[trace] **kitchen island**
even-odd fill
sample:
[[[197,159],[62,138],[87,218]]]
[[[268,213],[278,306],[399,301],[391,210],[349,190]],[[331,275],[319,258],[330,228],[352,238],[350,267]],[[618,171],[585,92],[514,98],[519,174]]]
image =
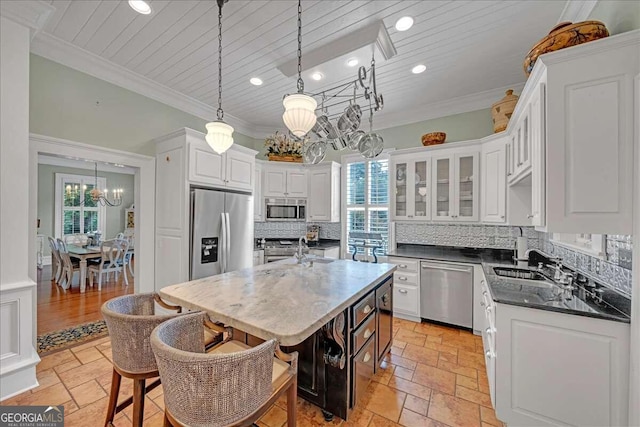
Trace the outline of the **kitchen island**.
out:
[[[329,418],[332,413],[346,420],[365,389],[371,377],[390,348],[392,333],[392,279],[395,266],[391,264],[372,264],[341,260],[316,260],[312,263],[297,264],[295,258],[165,287],[159,291],[163,299],[188,309],[206,311],[212,319],[233,328],[233,337],[253,346],[272,337],[278,340],[284,351],[299,351],[298,383],[300,396],[321,407]]]

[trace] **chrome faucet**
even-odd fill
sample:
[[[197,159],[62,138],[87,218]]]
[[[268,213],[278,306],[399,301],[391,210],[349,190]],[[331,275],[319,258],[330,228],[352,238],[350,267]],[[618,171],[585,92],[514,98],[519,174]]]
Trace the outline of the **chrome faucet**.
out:
[[[298,245],[297,252],[295,255],[298,264],[302,264],[306,258],[306,257],[303,252],[303,248],[302,243],[304,241],[305,246],[308,242],[306,236],[301,236],[299,239],[299,243]]]

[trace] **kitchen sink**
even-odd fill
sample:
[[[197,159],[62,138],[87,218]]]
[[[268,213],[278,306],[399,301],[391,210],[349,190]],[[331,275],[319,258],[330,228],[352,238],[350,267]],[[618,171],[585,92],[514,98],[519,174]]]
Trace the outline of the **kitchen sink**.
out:
[[[517,279],[530,280],[545,281],[546,277],[539,273],[538,272],[526,269],[506,267],[494,267],[493,269],[496,275],[503,277],[507,277]]]
[[[326,264],[334,262],[336,260],[329,258],[313,258],[309,260],[313,263],[317,263]]]

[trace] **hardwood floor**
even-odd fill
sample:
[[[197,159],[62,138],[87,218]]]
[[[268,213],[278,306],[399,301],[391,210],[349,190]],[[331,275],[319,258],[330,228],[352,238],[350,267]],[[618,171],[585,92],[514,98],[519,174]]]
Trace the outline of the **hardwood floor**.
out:
[[[112,274],[110,280],[102,283],[102,290],[98,291],[97,283],[93,288],[87,285],[85,293],[80,293],[79,283],[79,273],[75,273],[73,286],[66,291],[51,281],[51,266],[44,266],[42,270],[38,270],[37,291],[37,335],[103,319],[99,308],[105,301],[118,296],[133,293],[134,287],[133,277],[128,275],[129,285],[125,286],[115,281]]]
[[[490,399],[481,338],[464,331],[426,323],[415,323],[395,318],[394,323],[394,339],[392,349],[351,416],[348,423],[336,417],[332,422],[325,422],[319,408],[298,398],[298,427],[335,426],[354,427],[503,427],[503,423],[496,418]],[[40,386],[4,401],[1,405],[65,405],[65,427],[100,426],[105,415],[111,379],[111,345],[109,336],[45,356],[37,366],[37,376]],[[164,394],[161,385],[148,394],[145,401],[144,427],[163,426]],[[256,425],[262,427],[286,427],[286,400],[281,397]],[[116,416],[114,426],[131,426],[131,407]],[[132,380],[123,378],[119,402],[131,395],[133,386]]]

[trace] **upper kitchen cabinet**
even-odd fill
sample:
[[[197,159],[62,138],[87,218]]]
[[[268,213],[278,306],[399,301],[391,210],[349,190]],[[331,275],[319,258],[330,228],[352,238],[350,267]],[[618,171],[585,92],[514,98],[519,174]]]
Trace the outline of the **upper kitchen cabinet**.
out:
[[[493,223],[506,223],[506,152],[508,145],[508,135],[501,134],[493,140],[488,142],[483,143],[481,157],[481,221]]]
[[[321,163],[321,164],[309,167],[308,174],[308,195],[309,193],[307,220],[317,222],[340,222],[340,175],[341,165],[334,162]]]
[[[540,102],[541,117],[531,117],[535,127],[533,141],[532,211],[530,215],[532,223],[549,232],[632,234],[632,205],[634,120],[639,121],[640,113],[634,103],[634,79],[640,71],[640,31],[633,31],[541,56],[538,60],[523,92],[531,94],[523,109],[531,108],[536,102]]]
[[[478,163],[479,153],[475,151],[454,152],[448,155],[442,154],[433,156],[431,160],[433,170],[432,177],[433,187],[432,219],[439,221],[479,221],[479,188],[478,184],[479,170]]]
[[[392,156],[390,168],[392,172],[391,177],[391,195],[392,219],[397,220],[427,220],[431,218],[431,160],[428,155],[414,155]]]
[[[507,174],[510,185],[516,183],[525,177],[531,174],[531,131],[530,106],[528,105],[521,110],[519,116],[512,116],[513,124],[510,128],[508,146],[509,154],[508,158],[509,166]]]
[[[185,141],[188,147],[188,179],[192,184],[246,191],[252,191],[254,186],[255,151],[235,144],[223,154],[219,154],[213,151],[206,142],[202,133],[187,129]]]
[[[277,165],[265,164],[263,171],[263,197],[277,197],[286,198],[307,197],[307,172],[303,167],[296,165],[292,166],[286,165]]]

